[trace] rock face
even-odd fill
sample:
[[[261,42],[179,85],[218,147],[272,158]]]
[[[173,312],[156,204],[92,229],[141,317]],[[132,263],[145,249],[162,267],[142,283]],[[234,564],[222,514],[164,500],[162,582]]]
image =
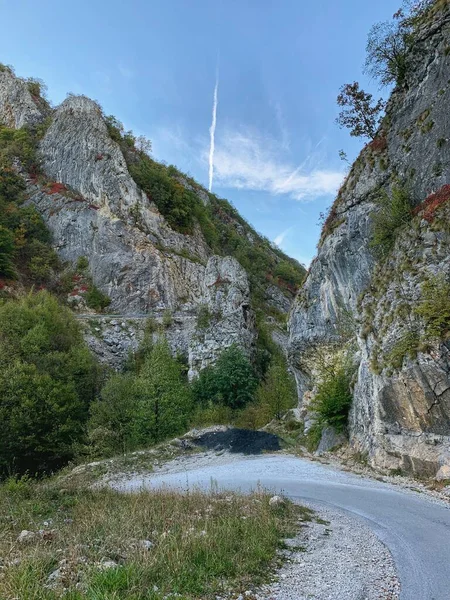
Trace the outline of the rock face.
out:
[[[156,206],[136,184],[130,174],[120,145],[112,139],[100,105],[86,97],[70,95],[60,106],[51,110],[45,101],[31,94],[29,82],[17,77],[7,68],[0,66],[0,124],[11,128],[32,127],[41,123],[43,132],[37,150],[42,175],[25,173],[18,162],[17,167],[26,181],[28,202],[36,207],[43,217],[52,234],[54,246],[73,280],[81,279],[74,270],[81,257],[86,264],[83,278],[90,281],[110,298],[109,315],[97,315],[87,309],[82,292],[75,285],[68,297],[83,326],[88,344],[102,361],[118,369],[143,338],[148,319],[153,319],[156,338],[163,330],[174,353],[182,353],[188,360],[190,377],[194,377],[204,367],[214,362],[223,350],[233,344],[240,346],[251,356],[257,335],[252,309],[247,273],[235,258],[215,255],[197,222],[189,236],[171,228]],[[253,243],[266,243],[254,233],[230,207],[227,213],[219,203],[220,235],[227,235],[227,227],[232,229],[231,238],[244,234]],[[292,299],[292,291],[282,291],[268,282],[267,297],[279,312],[287,313]],[[188,178],[176,174],[177,182],[197,195],[203,206],[208,206],[211,196]]]
[[[33,98],[26,83],[22,80],[16,77],[6,67],[5,70],[0,70],[0,122],[10,128],[20,128],[24,126],[37,124],[45,118],[45,115],[39,106],[39,100]]]
[[[205,319],[204,326],[199,328],[196,335],[191,339],[189,346],[189,362],[190,368],[189,377],[193,377],[203,368],[215,362],[222,350],[234,344],[240,345],[250,352],[254,339],[254,326],[253,317],[250,307],[250,292],[246,272],[234,258],[213,256],[208,262],[204,275],[202,295]]]
[[[300,400],[314,388],[314,355],[321,348],[328,350],[345,339],[355,337],[358,348],[354,359],[359,364],[350,419],[350,439],[355,449],[367,453],[372,464],[388,468],[400,468],[422,473],[435,473],[450,457],[450,369],[447,344],[434,343],[431,348],[420,348],[416,357],[401,356],[399,361],[394,359],[410,333],[423,334],[423,325],[414,308],[420,298],[423,283],[432,273],[450,274],[450,243],[447,208],[443,208],[443,216],[432,223],[417,216],[411,223],[411,229],[404,228],[393,251],[382,266],[377,266],[372,247],[372,214],[377,208],[377,199],[384,190],[390,196],[395,185],[404,184],[415,206],[450,181],[450,120],[448,109],[450,94],[450,57],[448,49],[450,13],[444,2],[444,10],[438,12],[418,31],[415,45],[408,58],[408,75],[404,86],[395,89],[388,104],[386,116],[375,140],[364,148],[343,185],[323,231],[319,250],[291,313],[289,355],[296,374]]]

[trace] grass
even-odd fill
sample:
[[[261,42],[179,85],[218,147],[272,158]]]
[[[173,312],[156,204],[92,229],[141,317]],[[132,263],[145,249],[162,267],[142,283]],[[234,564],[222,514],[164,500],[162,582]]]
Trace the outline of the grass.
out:
[[[54,482],[34,483],[26,482],[5,482],[0,488],[0,593],[2,599],[52,600],[61,597],[71,600],[159,600],[170,594],[177,594],[180,599],[214,599],[216,595],[226,592],[238,593],[267,580],[275,566],[276,551],[283,546],[282,540],[296,532],[299,522],[312,518],[309,510],[287,502],[274,508],[269,505],[270,495],[258,491],[248,496],[215,492],[205,493],[196,492],[144,491],[134,494],[121,494],[107,489],[69,488],[62,489]],[[21,543],[16,540],[23,529],[39,533],[28,543]],[[152,542],[149,549],[144,547],[144,541]],[[56,570],[58,575],[48,579]]]

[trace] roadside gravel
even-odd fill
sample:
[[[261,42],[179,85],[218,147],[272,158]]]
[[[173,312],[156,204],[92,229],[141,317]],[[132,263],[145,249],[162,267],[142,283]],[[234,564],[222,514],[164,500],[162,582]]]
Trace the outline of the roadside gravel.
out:
[[[351,518],[340,512],[314,504],[306,504],[318,512],[319,520],[304,523],[297,537],[286,542],[290,548],[282,551],[286,562],[277,574],[277,581],[256,591],[255,597],[261,600],[395,600],[399,598],[400,586],[392,556],[384,544],[358,519]]]

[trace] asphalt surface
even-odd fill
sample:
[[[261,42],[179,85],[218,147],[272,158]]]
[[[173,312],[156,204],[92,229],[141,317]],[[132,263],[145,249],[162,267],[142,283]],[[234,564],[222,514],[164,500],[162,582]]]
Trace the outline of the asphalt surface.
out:
[[[117,480],[114,487],[128,491],[138,490],[139,488],[172,487],[185,490],[196,487],[209,488],[213,485],[221,488],[247,491],[260,485],[277,492],[281,492],[295,500],[307,500],[316,504],[335,507],[365,521],[391,552],[396,564],[401,584],[401,600],[450,600],[450,510],[444,505],[432,500],[427,496],[337,470],[331,467],[303,459],[282,455],[270,455],[255,457],[239,457],[235,455],[228,463],[202,465],[197,468],[191,464],[188,470]]]

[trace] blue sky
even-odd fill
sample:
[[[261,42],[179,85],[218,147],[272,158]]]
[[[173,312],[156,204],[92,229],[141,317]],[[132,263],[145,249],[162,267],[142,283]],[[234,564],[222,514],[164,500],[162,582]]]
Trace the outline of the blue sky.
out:
[[[218,100],[215,142],[213,192],[230,200],[256,229],[277,243],[289,254],[307,264],[313,257],[319,235],[319,214],[329,206],[346,169],[337,153],[342,147],[353,160],[362,144],[336,125],[336,97],[341,84],[357,80],[374,94],[381,94],[375,84],[362,75],[367,33],[372,23],[390,18],[399,6],[401,0],[379,0],[370,3],[359,0],[132,0],[80,0],[71,3],[52,0],[0,0],[0,19],[3,25],[0,43],[0,61],[14,66],[18,75],[39,77],[46,81],[51,102],[60,103],[68,92],[85,94],[98,100],[107,114],[114,114],[136,133],[147,135],[152,140],[155,158],[174,164],[208,186],[208,162],[214,86],[218,67]]]

